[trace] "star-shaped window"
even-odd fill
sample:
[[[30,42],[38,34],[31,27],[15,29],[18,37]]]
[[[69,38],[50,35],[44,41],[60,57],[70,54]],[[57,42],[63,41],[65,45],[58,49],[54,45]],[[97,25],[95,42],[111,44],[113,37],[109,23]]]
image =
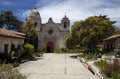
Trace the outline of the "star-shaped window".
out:
[[[53,32],[54,31],[50,29],[48,32],[48,33],[50,36]]]

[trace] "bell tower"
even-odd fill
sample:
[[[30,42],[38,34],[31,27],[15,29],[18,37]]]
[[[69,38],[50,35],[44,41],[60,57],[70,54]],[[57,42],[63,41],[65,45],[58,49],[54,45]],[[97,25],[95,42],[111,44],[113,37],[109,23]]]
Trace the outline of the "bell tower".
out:
[[[70,26],[70,22],[69,18],[65,15],[62,19],[61,22],[62,26],[64,29],[68,29]]]
[[[31,11],[29,15],[27,16],[26,21],[29,21],[33,23],[34,27],[37,31],[40,31],[40,27],[42,23],[40,13],[39,15],[39,11],[38,11],[36,6],[34,6],[34,7]]]

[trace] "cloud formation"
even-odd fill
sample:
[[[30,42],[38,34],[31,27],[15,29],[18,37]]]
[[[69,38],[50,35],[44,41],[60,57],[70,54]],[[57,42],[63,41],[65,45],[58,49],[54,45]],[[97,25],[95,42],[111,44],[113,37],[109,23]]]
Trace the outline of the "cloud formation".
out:
[[[71,22],[72,23],[79,20],[83,20],[87,18],[88,17],[96,15],[108,15],[109,18],[114,21],[119,21],[115,24],[120,27],[120,21],[119,23],[120,19],[120,1],[118,0],[60,0],[62,1],[58,0],[54,0],[50,1],[51,0],[47,0],[43,1],[41,0],[37,2],[37,6],[39,11],[42,18],[43,23],[47,21],[49,17],[52,17],[55,22],[60,22],[60,21],[65,14],[70,18]],[[25,14],[29,14],[30,10],[26,10],[28,11],[22,11],[23,15],[23,17],[27,15]]]
[[[8,6],[8,5],[12,5],[13,3],[9,1],[5,1],[7,0],[3,1],[3,0],[1,1],[1,5]]]

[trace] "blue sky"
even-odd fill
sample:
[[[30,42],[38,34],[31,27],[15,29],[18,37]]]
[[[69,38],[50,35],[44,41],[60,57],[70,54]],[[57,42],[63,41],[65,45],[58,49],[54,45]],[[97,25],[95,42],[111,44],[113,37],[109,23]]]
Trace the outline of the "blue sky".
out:
[[[31,10],[34,6],[35,2],[38,10],[39,10],[42,20],[43,23],[47,22],[49,17],[52,17],[55,22],[60,22],[60,21],[65,14],[70,18],[71,22],[72,25],[73,23],[74,22],[79,20],[83,20],[87,18],[88,17],[96,15],[109,15],[107,16],[111,18],[111,20],[116,21],[117,21],[116,26],[119,27],[120,27],[120,0],[0,0],[0,11],[5,10],[11,10],[17,15],[19,19],[25,21],[25,18],[27,14],[28,16]]]

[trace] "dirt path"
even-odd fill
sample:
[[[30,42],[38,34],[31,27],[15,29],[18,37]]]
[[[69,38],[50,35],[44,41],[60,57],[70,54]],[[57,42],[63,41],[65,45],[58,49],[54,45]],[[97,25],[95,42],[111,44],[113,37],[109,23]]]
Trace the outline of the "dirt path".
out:
[[[20,65],[19,69],[22,73],[27,75],[28,77],[28,79],[96,79],[94,75],[89,71],[76,59],[72,57],[74,55],[72,54],[57,54],[51,53],[53,54],[44,54],[44,56],[43,57],[39,59],[34,61],[30,61]]]

